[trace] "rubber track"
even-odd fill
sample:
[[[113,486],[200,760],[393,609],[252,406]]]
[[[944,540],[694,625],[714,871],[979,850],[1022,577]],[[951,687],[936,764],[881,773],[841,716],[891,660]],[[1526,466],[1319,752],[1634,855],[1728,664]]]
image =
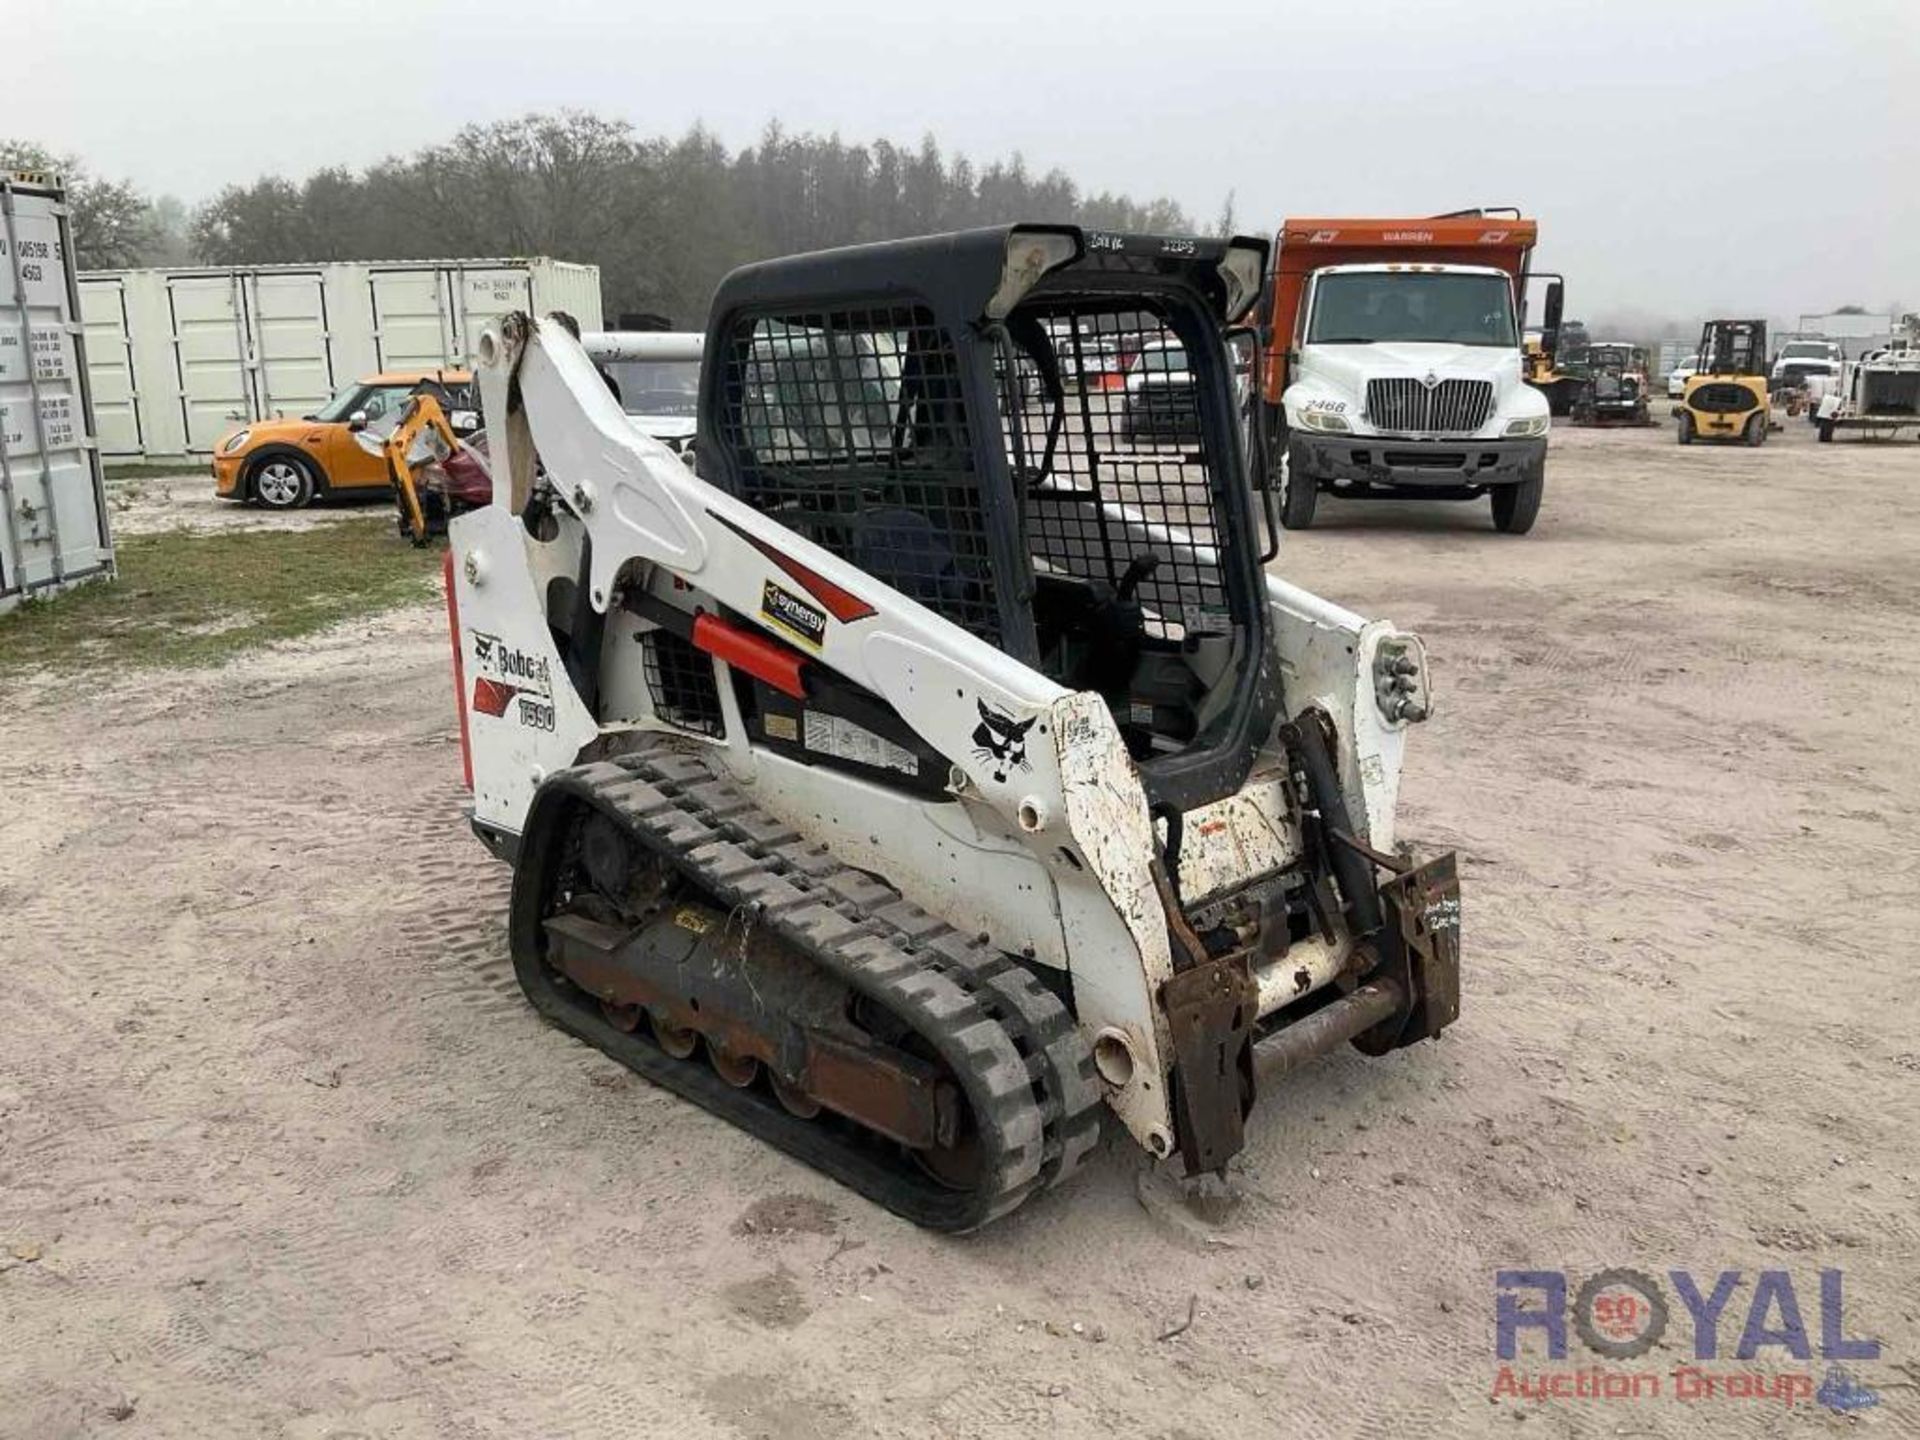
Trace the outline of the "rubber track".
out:
[[[961,1232],[983,1225],[1070,1176],[1098,1140],[1101,1100],[1089,1051],[1066,1007],[1030,973],[982,937],[964,936],[869,873],[851,868],[756,806],[730,780],[716,777],[697,755],[666,745],[557,773],[545,783],[618,819],[640,845],[749,924],[771,928],[780,940],[905,1022],[939,1054],[966,1093],[987,1157],[983,1186],[964,1194],[940,1188],[905,1160],[848,1139],[849,1127],[796,1120],[758,1089],[744,1092],[722,1084],[700,1060],[674,1061],[646,1039],[617,1032],[575,993],[565,994],[538,954],[523,955],[535,930],[517,917],[547,913],[546,896],[520,895],[521,885],[546,883],[525,863],[516,875],[515,963],[524,988],[540,1012],[630,1066],[828,1173],[896,1213],[928,1227]]]

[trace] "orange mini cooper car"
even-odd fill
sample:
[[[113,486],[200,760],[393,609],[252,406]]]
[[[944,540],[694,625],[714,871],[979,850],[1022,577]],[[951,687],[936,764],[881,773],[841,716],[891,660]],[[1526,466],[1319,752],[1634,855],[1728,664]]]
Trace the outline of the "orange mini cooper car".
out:
[[[382,431],[397,422],[408,396],[423,388],[433,391],[459,432],[472,426],[462,424],[477,407],[471,374],[460,370],[384,372],[346,386],[314,414],[299,419],[279,418],[253,421],[224,435],[215,446],[212,467],[218,496],[282,510],[297,509],[323,494],[384,492],[389,486],[385,458],[360,446],[353,433],[370,427]]]

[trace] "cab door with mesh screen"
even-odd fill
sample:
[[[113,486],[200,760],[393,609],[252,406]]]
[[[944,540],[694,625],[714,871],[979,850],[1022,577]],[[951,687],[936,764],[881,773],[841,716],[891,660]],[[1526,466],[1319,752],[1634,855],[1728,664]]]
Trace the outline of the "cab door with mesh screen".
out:
[[[731,327],[724,369],[720,438],[734,462],[731,479],[740,498],[886,584],[994,644],[1005,644],[1009,635],[1008,595],[996,584],[986,476],[975,463],[959,354],[949,333],[923,305],[887,304],[805,313],[743,316]]]
[[[1205,735],[1212,719],[1225,714],[1236,667],[1247,655],[1248,626],[1227,579],[1222,466],[1202,417],[1201,388],[1210,378],[1173,323],[1171,312],[1131,298],[1111,302],[1090,297],[1039,303],[1011,320],[999,365],[1001,433],[1023,508],[1025,538],[1034,571],[1033,605],[1042,670],[1069,687],[1102,693],[1138,760],[1182,752]],[[1113,365],[1118,382],[1070,384]],[[1208,328],[1197,343],[1218,343]]]

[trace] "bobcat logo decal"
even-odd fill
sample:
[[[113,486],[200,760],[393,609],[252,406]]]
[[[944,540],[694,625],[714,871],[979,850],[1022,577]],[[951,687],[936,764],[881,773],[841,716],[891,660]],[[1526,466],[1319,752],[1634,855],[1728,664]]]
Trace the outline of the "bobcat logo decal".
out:
[[[1016,768],[1023,771],[1031,769],[1026,752],[1026,736],[1038,717],[1017,721],[991,708],[983,701],[976,701],[981,721],[972,734],[976,757],[990,764],[996,783],[1005,783],[1009,771]]]

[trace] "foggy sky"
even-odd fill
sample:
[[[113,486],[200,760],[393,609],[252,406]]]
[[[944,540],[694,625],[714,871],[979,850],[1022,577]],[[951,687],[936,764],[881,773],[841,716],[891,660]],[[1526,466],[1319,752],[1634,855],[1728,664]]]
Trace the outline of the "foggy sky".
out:
[[[267,171],[298,177],[331,162],[357,166],[445,138],[461,124],[569,106],[621,116],[645,134],[680,132],[697,119],[737,149],[777,116],[788,128],[915,144],[926,131],[979,162],[1020,151],[1034,171],[1061,166],[1086,189],[1172,196],[1209,227],[1231,189],[1242,230],[1271,232],[1285,214],[1422,214],[1480,204],[1518,204],[1543,225],[1536,265],[1568,274],[1570,315],[1798,314],[1844,303],[1920,305],[1920,0],[1531,0],[1230,0],[1224,4],[1068,0],[538,0],[340,0],[281,6],[254,0],[0,0],[0,74],[0,132],[81,154],[95,171],[194,202]]]

